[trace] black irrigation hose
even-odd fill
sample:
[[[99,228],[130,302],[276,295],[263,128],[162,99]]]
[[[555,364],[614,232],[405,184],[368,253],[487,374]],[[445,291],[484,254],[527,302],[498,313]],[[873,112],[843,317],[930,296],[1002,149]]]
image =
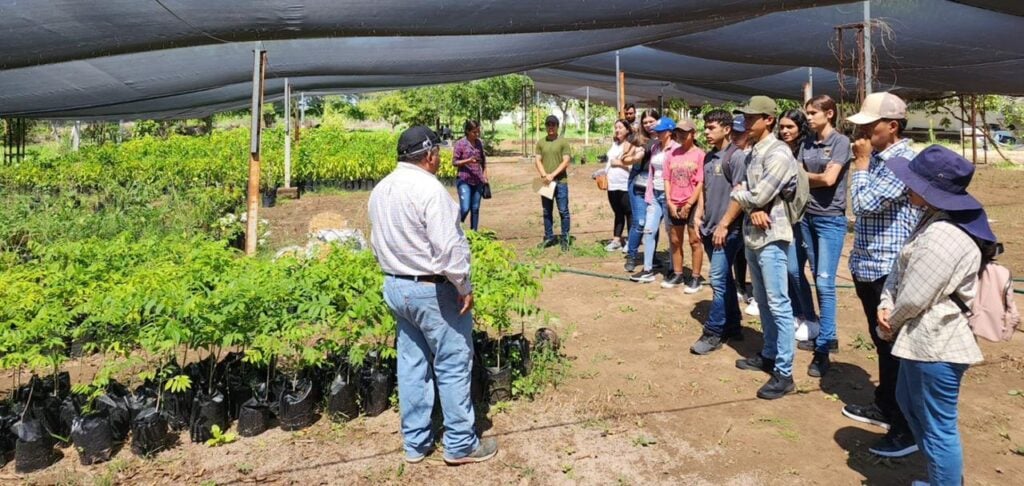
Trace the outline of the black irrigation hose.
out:
[[[620,276],[609,274],[588,271],[564,267],[559,267],[558,271],[562,273],[567,273],[587,276],[624,281],[631,281],[629,277]],[[837,284],[835,288],[854,288],[854,286],[849,284]]]

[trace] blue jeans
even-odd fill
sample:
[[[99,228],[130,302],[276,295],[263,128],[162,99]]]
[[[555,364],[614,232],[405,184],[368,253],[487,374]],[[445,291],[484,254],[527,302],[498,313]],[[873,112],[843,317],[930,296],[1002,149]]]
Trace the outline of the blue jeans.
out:
[[[961,485],[963,471],[963,453],[958,427],[958,398],[961,380],[969,365],[943,362],[924,362],[901,359],[896,394],[899,405],[921,450],[927,459],[930,486]]]
[[[479,440],[474,429],[475,418],[470,389],[473,355],[471,314],[460,315],[456,288],[450,283],[436,284],[410,281],[387,276],[384,285],[384,299],[397,320],[397,372],[401,426],[406,454],[414,456],[424,455],[433,445],[431,418],[435,397],[434,385],[435,375],[444,419],[445,432],[443,436],[445,455],[451,458],[465,457],[477,448]]]
[[[654,190],[654,201],[647,205],[646,209],[645,220],[643,231],[644,254],[643,265],[644,270],[652,270],[657,244],[656,234],[660,229],[660,225],[664,217],[666,201],[664,191]]]
[[[803,271],[807,258],[804,248],[806,242],[801,233],[801,223],[792,226],[794,240],[789,244],[788,255],[788,287],[792,305],[793,316],[800,318],[813,321],[817,319],[811,294],[810,286]]]
[[[632,217],[627,240],[627,257],[632,260],[636,259],[638,255],[638,251],[642,238],[646,220],[647,204],[645,200],[643,191],[634,187],[633,182],[630,180],[628,189],[631,207]],[[659,239],[660,231],[656,229],[655,234],[655,248]]]
[[[847,221],[844,215],[830,216],[807,215],[799,225],[804,245],[798,249],[798,259],[809,262],[814,281],[820,312],[820,332],[816,341],[816,351],[826,353],[829,349],[829,342],[836,340],[837,330],[836,314],[837,310],[836,276],[846,233]],[[802,285],[807,286],[806,278],[801,271],[800,277],[803,281]]]
[[[759,306],[764,340],[762,356],[775,361],[775,371],[781,375],[792,376],[792,369],[794,354],[794,320],[788,290],[788,281],[787,264],[789,242],[777,241],[758,249],[746,248],[746,256],[751,276],[755,299]]]
[[[482,195],[483,185],[471,185],[459,179],[456,183],[460,201],[460,218],[464,224],[467,215],[471,215],[471,229],[475,231],[478,230],[479,222],[479,212]]]
[[[557,203],[560,219],[562,241],[567,242],[570,228],[570,218],[568,198],[568,184],[563,180],[557,182],[554,194],[554,200],[541,197],[543,211],[544,227],[544,239],[549,240],[553,239],[553,205]]]
[[[741,317],[736,292],[736,284],[732,271],[733,263],[743,244],[742,235],[737,231],[731,231],[727,234],[724,246],[719,248],[714,248],[711,235],[703,236],[705,252],[709,257],[710,265],[710,284],[713,291],[712,302],[708,317],[704,325],[705,332],[721,337],[741,331]]]

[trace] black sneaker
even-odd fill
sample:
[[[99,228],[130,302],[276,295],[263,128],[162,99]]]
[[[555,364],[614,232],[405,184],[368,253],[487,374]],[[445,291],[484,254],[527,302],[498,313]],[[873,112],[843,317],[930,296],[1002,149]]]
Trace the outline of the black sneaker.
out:
[[[883,457],[892,458],[900,458],[905,457],[918,451],[918,447],[910,433],[890,432],[868,449],[870,453]]]
[[[722,338],[713,334],[705,333],[691,346],[690,351],[692,354],[699,355],[705,355],[721,348],[722,346]]]
[[[655,281],[657,273],[652,270],[642,270],[630,276],[630,280],[641,283],[650,283]]]
[[[847,404],[842,411],[843,415],[853,420],[877,426],[887,430],[890,430],[890,424],[888,419],[878,406],[873,403],[868,405]]]
[[[781,398],[785,395],[795,391],[795,384],[792,376],[785,376],[778,373],[773,373],[771,378],[757,392],[756,397],[767,400],[772,400]]]
[[[538,248],[545,249],[556,245],[557,241],[556,240],[552,238],[553,239],[545,239],[537,245]]]
[[[684,283],[685,278],[682,274],[678,274],[672,273],[661,283],[661,288],[673,288]]]
[[[629,258],[628,255],[626,261],[624,265],[624,270],[631,273],[636,270],[637,262],[635,258]]]
[[[823,353],[815,352],[811,363],[808,368],[808,375],[812,377],[821,378],[827,373],[830,367],[829,353]]]
[[[700,292],[705,281],[701,276],[690,278],[683,290],[687,294],[694,294]]]
[[[814,340],[807,340],[803,341],[798,341],[797,348],[801,350],[814,352],[816,348],[816,344]],[[838,340],[830,340],[828,349],[830,354],[835,354],[839,352]]]
[[[766,359],[759,354],[752,357],[738,360],[735,363],[736,367],[743,370],[756,371],[762,371],[770,374],[773,372],[775,364],[773,359]]]
[[[562,239],[560,243],[561,251],[566,252],[564,251],[569,251],[571,245],[571,241],[566,239]]]

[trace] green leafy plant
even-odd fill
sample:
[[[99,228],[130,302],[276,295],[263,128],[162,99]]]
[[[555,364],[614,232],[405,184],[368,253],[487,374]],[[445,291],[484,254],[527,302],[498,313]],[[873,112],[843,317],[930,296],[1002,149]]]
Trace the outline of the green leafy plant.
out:
[[[218,425],[214,424],[211,428],[211,438],[206,441],[205,444],[210,447],[217,447],[221,445],[229,444],[236,441],[238,438],[237,434],[230,432],[224,432]]]

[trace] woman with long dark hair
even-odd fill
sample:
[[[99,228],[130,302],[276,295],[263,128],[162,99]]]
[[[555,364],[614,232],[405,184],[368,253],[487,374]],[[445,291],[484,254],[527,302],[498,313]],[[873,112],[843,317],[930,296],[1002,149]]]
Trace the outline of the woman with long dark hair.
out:
[[[635,133],[633,144],[635,148],[630,155],[623,158],[624,163],[631,166],[629,176],[627,188],[630,200],[632,217],[627,243],[627,260],[624,267],[627,272],[635,271],[638,261],[638,251],[645,224],[647,209],[647,204],[645,197],[649,177],[648,173],[651,150],[658,139],[651,130],[661,117],[660,113],[655,110],[645,110],[640,117],[641,129]],[[659,229],[655,228],[655,242],[657,242]],[[654,248],[645,248],[645,252],[654,252]]]
[[[630,165],[623,162],[623,158],[632,154],[634,146],[631,142],[634,132],[631,124],[626,119],[619,119],[614,124],[614,134],[611,146],[606,154],[607,160],[605,168],[608,183],[607,192],[609,203],[614,214],[614,222],[612,239],[605,249],[610,252],[625,249],[627,241],[623,234],[624,228],[628,233],[632,221],[631,206],[629,189]]]
[[[823,377],[830,367],[829,353],[838,349],[836,316],[837,312],[836,275],[847,229],[846,209],[847,199],[847,174],[852,157],[850,140],[835,129],[834,125],[837,114],[836,102],[827,95],[819,95],[805,102],[805,110],[812,135],[804,139],[797,158],[808,175],[810,198],[803,220],[798,224],[803,245],[797,247],[797,272],[798,284],[801,289],[810,287],[803,270],[805,262],[809,262],[815,285],[820,314],[820,328],[816,339],[800,341],[798,348],[814,351],[814,357],[807,373],[814,377]],[[813,313],[813,302],[804,310]]]
[[[488,172],[486,166],[486,157],[480,137],[480,123],[473,120],[467,120],[464,125],[464,136],[455,143],[453,151],[453,163],[458,169],[456,185],[460,201],[460,212],[461,220],[464,224],[467,215],[471,215],[471,229],[475,231],[479,225],[479,210],[484,186],[488,181]]]
[[[803,249],[805,245],[798,223],[794,222],[793,229],[793,240],[789,247],[788,261],[789,283],[790,298],[795,322],[797,326],[796,333],[797,340],[802,341],[816,338],[818,331],[817,317],[815,314],[809,285],[806,278],[801,276],[803,266],[799,261],[799,255],[798,248]],[[787,144],[791,149],[796,158],[803,143],[809,136],[810,131],[805,114],[800,110],[794,109],[783,112],[779,117],[777,124],[778,138]]]

